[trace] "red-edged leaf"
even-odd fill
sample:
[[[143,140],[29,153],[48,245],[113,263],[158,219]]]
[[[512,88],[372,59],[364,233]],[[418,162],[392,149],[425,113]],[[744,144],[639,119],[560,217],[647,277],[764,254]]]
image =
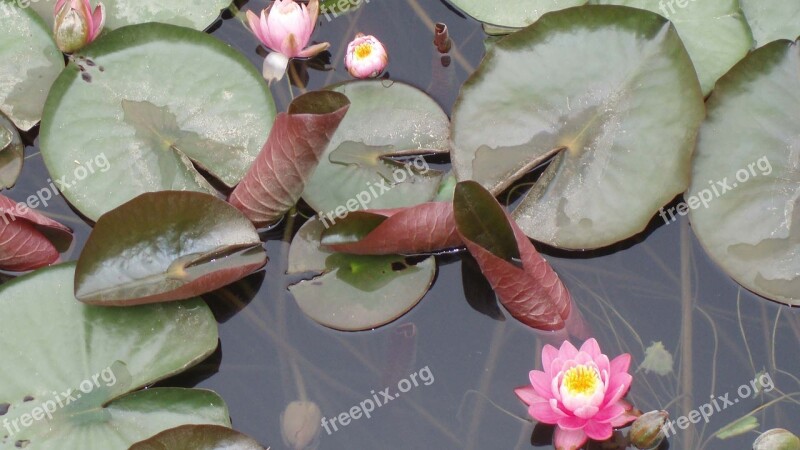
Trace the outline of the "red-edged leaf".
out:
[[[331,91],[315,91],[298,97],[290,104],[288,113],[281,113],[277,116],[267,141],[251,168],[230,196],[229,202],[241,211],[257,226],[267,225],[280,219],[300,198],[307,182],[317,165],[331,138],[348,110],[350,103],[345,95]]]
[[[406,208],[352,212],[344,218],[330,225],[324,219],[321,223],[331,226],[323,232],[321,242],[328,248],[337,252],[365,255],[410,254],[429,253],[464,245],[455,228],[455,221],[453,213],[453,204],[449,202],[430,202]]]
[[[46,236],[58,237],[65,241],[71,241],[72,233],[69,228],[34,211],[23,204],[18,204],[13,200],[0,195],[0,269],[12,271],[26,271],[36,269],[57,262],[59,258],[59,250]]]
[[[563,330],[571,308],[571,297],[557,275],[502,207],[489,192],[476,182],[468,181],[457,184],[454,197],[454,213],[457,229],[467,248],[477,261],[482,271],[496,292],[502,304],[515,318],[532,327],[544,330]]]

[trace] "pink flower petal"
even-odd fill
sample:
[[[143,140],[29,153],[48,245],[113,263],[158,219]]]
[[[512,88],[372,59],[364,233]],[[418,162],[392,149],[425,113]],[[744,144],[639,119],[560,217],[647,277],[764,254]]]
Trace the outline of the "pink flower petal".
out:
[[[587,442],[588,438],[584,431],[579,429],[577,430],[566,430],[558,427],[555,432],[554,443],[557,450],[577,450]]]
[[[602,355],[599,345],[596,339],[592,338],[583,343],[580,349],[580,352],[584,352],[589,354],[594,361]]]
[[[309,58],[313,57],[322,52],[328,49],[331,45],[327,42],[315,44],[299,52],[298,57],[305,58]]]
[[[617,373],[612,376],[607,389],[604,404],[604,406],[616,403],[628,392],[633,377],[627,373]]]
[[[601,441],[607,440],[611,438],[613,433],[613,429],[611,425],[607,423],[601,423],[593,421],[589,421],[583,429],[590,439]]]
[[[561,346],[559,350],[559,355],[562,359],[567,360],[573,359],[577,356],[578,352],[577,348],[569,341],[564,341]]]
[[[553,397],[553,393],[551,385],[551,379],[545,372],[534,370],[529,373],[529,377],[532,387],[536,392],[540,396],[548,399]]]
[[[564,429],[571,430],[583,429],[587,424],[588,420],[583,418],[572,416],[567,416],[558,420],[558,426]]]
[[[547,424],[553,424],[560,423],[561,420],[570,417],[557,408],[553,408],[550,402],[546,401],[540,401],[530,405],[528,411],[532,418],[540,422]]]
[[[623,372],[628,372],[630,367],[631,361],[631,355],[626,353],[619,356],[615,358],[610,364],[611,369],[609,370],[613,374]]]
[[[550,369],[553,361],[558,357],[559,353],[558,349],[548,344],[543,347],[542,352],[543,371],[546,373],[550,373]]]
[[[626,413],[626,409],[621,403],[615,403],[608,406],[596,413],[592,419],[597,422],[610,422],[615,419],[619,416]]]
[[[95,9],[92,16],[93,27],[89,36],[89,42],[93,41],[99,35],[103,28],[105,23],[106,18],[105,9],[103,3],[99,3]]]
[[[576,408],[572,413],[577,417],[585,419],[591,419],[596,420],[595,415],[600,411],[598,407],[593,405],[587,405]]]
[[[523,386],[521,387],[515,388],[515,393],[521,401],[528,405],[545,400],[538,396],[534,390],[531,386]]]

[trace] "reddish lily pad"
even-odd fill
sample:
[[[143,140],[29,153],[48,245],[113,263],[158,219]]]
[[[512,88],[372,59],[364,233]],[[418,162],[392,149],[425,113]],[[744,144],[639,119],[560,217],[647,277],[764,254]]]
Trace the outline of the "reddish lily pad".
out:
[[[386,210],[356,211],[327,228],[322,234],[322,244],[333,251],[365,255],[408,254],[430,253],[464,245],[456,231],[452,203],[448,202],[431,202],[412,207]],[[322,225],[329,226],[323,219]]]
[[[244,277],[263,266],[266,261],[266,255],[259,237],[250,221],[232,206],[210,195],[193,192],[166,191],[144,194],[100,217],[78,260],[75,282],[75,296],[85,303],[111,305],[131,305],[184,299],[215,290]]]
[[[148,439],[132,445],[129,450],[264,450],[263,446],[253,439],[241,433],[226,427],[215,425],[184,425],[179,427],[166,430]]]
[[[25,203],[18,203],[11,199],[0,195],[0,269],[12,271],[26,271],[36,269],[57,262],[59,258],[59,251],[65,251],[71,242],[73,234],[69,228],[32,210]]]
[[[477,261],[482,271],[494,289],[504,307],[518,320],[531,327],[543,330],[558,330],[564,328],[571,309],[571,297],[557,275],[507,213],[491,194],[477,182],[469,181],[457,184],[454,196],[455,219],[458,231],[470,252]]]
[[[268,139],[253,165],[229,198],[230,203],[240,210],[254,223],[260,226],[267,225],[280,219],[300,198],[305,188],[306,183],[314,171],[331,138],[346,114],[350,103],[345,95],[330,91],[316,91],[297,97],[290,105],[287,113],[281,113],[277,116]]]

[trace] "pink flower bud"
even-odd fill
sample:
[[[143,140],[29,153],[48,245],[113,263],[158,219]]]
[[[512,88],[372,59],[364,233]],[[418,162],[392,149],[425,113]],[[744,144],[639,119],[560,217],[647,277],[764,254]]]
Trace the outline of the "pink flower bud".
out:
[[[57,46],[63,53],[74,53],[95,40],[104,26],[105,18],[105,11],[103,3],[99,3],[92,13],[90,0],[58,0],[55,6],[54,35]]]
[[[383,72],[387,65],[389,60],[387,52],[382,43],[373,36],[366,36],[359,33],[351,43],[349,43],[345,59],[345,64],[349,72],[353,77],[360,78],[374,78],[378,76]]]

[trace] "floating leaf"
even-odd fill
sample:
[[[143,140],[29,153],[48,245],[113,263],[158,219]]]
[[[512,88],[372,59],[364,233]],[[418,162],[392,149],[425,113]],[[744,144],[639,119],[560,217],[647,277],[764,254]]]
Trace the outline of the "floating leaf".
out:
[[[66,179],[69,183],[59,188],[73,205],[92,220],[143,193],[166,190],[188,190],[219,194],[204,174],[229,187],[235,186],[250,167],[266,139],[275,114],[274,102],[261,75],[246,58],[225,44],[202,32],[164,24],[153,23],[125,27],[105,35],[74,58],[51,89],[40,134],[42,155],[53,179]],[[110,163],[101,170],[93,170],[80,180],[74,161],[90,161],[102,156]]]
[[[796,40],[800,35],[800,2],[781,0],[740,0],[742,9],[752,30],[753,35],[759,47],[780,39]]]
[[[476,182],[469,181],[459,183],[455,188],[454,205],[455,219],[458,232],[506,309],[518,320],[534,328],[545,330],[556,330],[564,328],[564,322],[569,316],[571,305],[570,295],[553,270],[492,195]]]
[[[618,6],[586,6],[550,13],[529,27],[499,41],[464,86],[453,111],[453,167],[459,180],[477,180],[496,195],[538,165],[558,154],[513,214],[520,227],[532,238],[561,248],[584,249],[605,247],[643,231],[657,210],[687,188],[689,165],[697,131],[704,114],[703,98],[691,60],[671,24],[655,13]]]
[[[265,450],[262,446],[255,440],[243,434],[226,427],[214,425],[185,425],[166,430],[148,439],[131,446],[129,450]]]
[[[0,189],[8,189],[15,185],[23,166],[24,158],[24,146],[20,136],[12,122],[0,112]]]
[[[5,365],[0,377],[0,404],[8,406],[3,417],[12,429],[3,431],[0,450],[15,450],[26,447],[41,450],[86,449],[125,450],[133,443],[166,429],[188,423],[230,425],[226,405],[216,394],[203,390],[168,388],[153,388],[125,395],[129,390],[148,385],[182,371],[202,360],[214,351],[218,340],[217,325],[208,307],[200,300],[125,308],[107,308],[86,305],[76,301],[73,295],[74,264],[66,264],[40,270],[0,286],[0,327],[3,331],[3,344],[0,348],[0,359],[14,363]]]
[[[673,370],[673,366],[674,362],[672,354],[664,347],[663,343],[659,341],[651,344],[645,351],[645,357],[643,361],[639,366],[639,370],[644,369],[646,373],[653,372],[661,376],[669,375]]]
[[[290,248],[288,274],[313,274],[314,278],[302,281],[289,288],[303,312],[319,323],[328,327],[348,331],[355,331],[375,328],[393,321],[413,308],[429,289],[436,271],[434,257],[429,257],[415,265],[400,255],[376,256],[349,255],[329,252],[320,247],[320,237],[324,227],[318,220],[309,220],[297,233]]]
[[[0,269],[12,271],[26,271],[36,269],[56,262],[59,258],[59,250],[66,250],[71,242],[73,234],[69,228],[30,209],[27,204],[21,203],[0,195]]]
[[[708,119],[702,126],[693,164],[693,179],[681,215],[689,210],[693,230],[711,258],[740,284],[764,297],[792,305],[800,305],[800,130],[796,121],[800,114],[800,42],[776,41],[753,52],[720,81],[708,101]]]
[[[435,196],[443,173],[429,167],[421,157],[409,161],[410,156],[431,153],[446,153],[448,149],[449,122],[447,116],[430,96],[415,88],[399,82],[389,83],[379,80],[349,82],[332,87],[331,90],[345,94],[351,102],[349,111],[331,140],[303,194],[303,198],[316,211],[323,215],[352,204],[353,209],[385,209],[411,206],[429,201]],[[364,199],[362,206],[358,200]]]
[[[0,112],[6,115],[21,129],[26,131],[34,127],[40,120],[47,95],[51,85],[56,79],[64,66],[63,56],[56,46],[51,36],[51,31],[36,14],[28,8],[21,7],[20,2],[3,0],[0,4],[0,62],[0,108]]]
[[[431,253],[463,245],[456,231],[452,203],[448,202],[430,202],[412,207],[389,210],[356,211],[330,225],[324,218],[320,220],[326,229],[322,234],[321,244],[334,251],[353,254],[370,255]]]
[[[727,425],[716,432],[715,436],[719,439],[723,440],[742,435],[756,429],[760,426],[758,420],[753,416],[745,416]]]
[[[521,28],[533,23],[546,13],[586,4],[588,0],[494,0],[490,1],[482,0],[448,0],[454,5],[477,20],[495,26],[491,29],[495,31],[502,27]]]
[[[717,80],[748,53],[753,44],[750,28],[740,8],[739,0],[693,0],[686,3],[648,0],[591,0],[592,4],[620,5],[648,10],[662,15],[671,21],[677,30],[695,66],[705,95],[711,92]]]
[[[208,28],[212,23],[218,19],[220,12],[231,4],[231,0],[205,0],[200,2],[189,0],[92,0],[92,4],[102,1],[106,10],[106,20],[105,29],[115,29],[127,25],[155,22],[170,24],[201,30]],[[52,27],[56,0],[31,0],[30,6]]]
[[[75,296],[85,303],[111,305],[131,305],[184,299],[212,291],[245,277],[265,264],[266,254],[255,228],[243,215],[232,206],[223,201],[202,193],[169,191],[144,194],[99,218],[78,260],[75,282]]]
[[[260,226],[268,225],[280,219],[300,198],[309,178],[314,171],[333,134],[346,115],[350,103],[345,95],[329,91],[317,91],[302,95],[293,100],[288,109],[288,113],[282,113],[277,116],[268,140],[243,180],[236,188],[229,199],[230,203],[240,210],[254,223]]]

